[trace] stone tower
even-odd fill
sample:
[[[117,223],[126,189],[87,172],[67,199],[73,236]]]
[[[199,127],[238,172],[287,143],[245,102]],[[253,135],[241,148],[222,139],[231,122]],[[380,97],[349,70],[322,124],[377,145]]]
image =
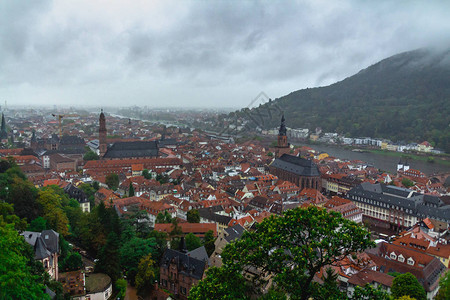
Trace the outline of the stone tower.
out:
[[[101,113],[99,119],[99,153],[100,157],[103,157],[107,150],[107,146],[106,139],[107,133],[105,116],[102,108]]]

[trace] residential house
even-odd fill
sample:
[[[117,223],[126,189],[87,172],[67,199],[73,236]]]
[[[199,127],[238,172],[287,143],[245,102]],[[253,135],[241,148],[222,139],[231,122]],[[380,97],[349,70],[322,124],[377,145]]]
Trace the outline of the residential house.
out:
[[[240,238],[245,231],[244,227],[238,224],[231,227],[224,229],[219,235],[215,241],[215,249],[210,259],[212,265],[218,267],[222,266],[222,261],[221,254],[226,245],[231,242]]]
[[[24,236],[26,242],[31,245],[34,249],[35,259],[41,261],[44,267],[44,269],[50,276],[53,280],[58,280],[58,260],[60,248],[59,247],[59,233],[52,230],[45,230],[40,233],[38,232],[25,231],[20,235]]]
[[[440,277],[447,269],[437,258],[422,252],[400,245],[390,244],[386,242],[379,242],[375,248],[366,250],[366,252],[375,263],[377,266],[377,271],[385,273],[393,272],[404,273],[408,272],[412,274],[417,278],[419,282],[424,288],[427,294],[427,299],[433,299],[439,290],[439,281]]]
[[[187,300],[188,298],[191,287],[197,284],[203,278],[208,265],[207,261],[198,259],[190,256],[185,252],[182,252],[171,249],[167,249],[162,256],[160,264],[160,275],[159,286],[162,288],[167,290],[175,295],[178,299]]]

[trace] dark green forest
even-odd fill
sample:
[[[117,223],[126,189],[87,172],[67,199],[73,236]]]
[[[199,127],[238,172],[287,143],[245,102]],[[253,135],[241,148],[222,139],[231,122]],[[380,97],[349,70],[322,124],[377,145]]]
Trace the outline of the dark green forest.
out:
[[[395,55],[371,66],[350,77],[329,86],[299,90],[250,110],[246,109],[236,112],[237,117],[248,119],[250,115],[267,129],[279,126],[279,116],[281,111],[285,112],[287,126],[293,128],[308,128],[313,130],[320,126],[324,131],[344,134],[349,137],[368,136],[375,138],[385,138],[393,141],[416,142],[428,141],[436,147],[450,153],[450,50],[442,52],[420,49]],[[249,126],[256,127],[256,123],[252,121]]]

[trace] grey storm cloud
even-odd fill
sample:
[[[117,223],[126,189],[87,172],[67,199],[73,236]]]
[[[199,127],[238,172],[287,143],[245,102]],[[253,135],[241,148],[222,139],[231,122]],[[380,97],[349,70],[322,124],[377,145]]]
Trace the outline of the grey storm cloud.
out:
[[[263,90],[271,97],[276,98],[302,88],[331,84],[393,54],[422,47],[448,47],[450,43],[450,21],[447,14],[450,9],[450,1],[330,1],[322,0],[298,1],[169,1],[11,1],[0,1],[0,101],[5,99],[14,104],[87,104],[170,106],[191,106],[204,107],[243,106]]]

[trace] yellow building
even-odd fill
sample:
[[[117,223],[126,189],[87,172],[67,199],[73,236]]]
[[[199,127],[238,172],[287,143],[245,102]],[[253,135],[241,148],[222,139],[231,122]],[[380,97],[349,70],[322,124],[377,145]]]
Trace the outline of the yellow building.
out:
[[[310,140],[313,141],[317,141],[319,137],[319,135],[317,135],[311,134],[310,136]]]
[[[315,157],[317,158],[315,159],[322,160],[326,158],[330,156],[326,153],[321,153]]]

